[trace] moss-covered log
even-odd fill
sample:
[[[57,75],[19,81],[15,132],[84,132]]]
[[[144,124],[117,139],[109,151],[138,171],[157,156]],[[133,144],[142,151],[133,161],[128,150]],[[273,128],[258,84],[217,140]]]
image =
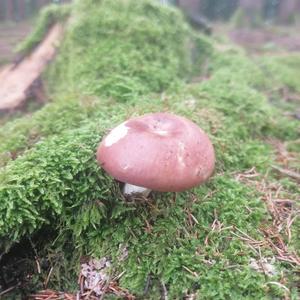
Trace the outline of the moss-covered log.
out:
[[[7,124],[0,130],[1,150],[4,154],[17,153],[0,171],[0,226],[1,252],[25,237],[43,233],[48,227],[53,231],[52,238],[42,252],[45,258],[50,251],[61,258],[55,261],[50,287],[66,290],[76,290],[76,275],[79,257],[86,255],[111,259],[113,275],[123,274],[118,283],[140,298],[155,299],[160,298],[160,287],[164,285],[170,299],[179,299],[194,293],[198,299],[264,299],[285,296],[286,290],[268,283],[281,281],[282,273],[291,297],[297,298],[293,266],[276,259],[275,266],[278,271],[269,277],[250,267],[250,262],[264,257],[270,259],[276,255],[266,243],[262,229],[271,226],[271,216],[256,189],[237,180],[236,174],[254,168],[265,175],[274,161],[274,152],[265,138],[279,138],[288,142],[298,138],[297,122],[289,119],[270,103],[267,92],[274,83],[279,87],[290,85],[296,91],[299,87],[293,75],[299,73],[295,67],[300,61],[296,55],[291,63],[280,64],[281,60],[271,59],[262,64],[259,59],[250,59],[239,49],[229,47],[224,51],[217,42],[195,34],[187,26],[178,12],[170,8],[160,6],[152,1],[76,1],[72,10],[65,43],[58,58],[47,74],[54,101],[29,118],[21,118]],[[123,200],[117,183],[107,176],[96,163],[95,150],[101,137],[113,126],[129,117],[153,111],[169,111],[186,116],[201,126],[211,137],[217,153],[217,166],[215,175],[207,185],[177,195],[153,193],[151,203],[140,205],[127,204]],[[282,179],[280,183],[285,193],[290,193],[295,199],[299,189],[291,179]],[[244,240],[249,236],[263,245],[258,252]],[[196,69],[201,80],[191,83],[185,82]],[[281,70],[290,77],[273,74],[272,70]],[[289,250],[295,250],[296,241],[291,240]],[[145,292],[147,277],[152,282]],[[264,176],[275,181],[273,174]],[[194,45],[192,53],[187,41]],[[276,82],[269,78],[276,75]]]

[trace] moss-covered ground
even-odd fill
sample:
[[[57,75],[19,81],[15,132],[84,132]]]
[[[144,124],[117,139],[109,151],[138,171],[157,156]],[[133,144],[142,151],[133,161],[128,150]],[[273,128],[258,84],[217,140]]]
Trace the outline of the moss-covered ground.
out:
[[[159,299],[162,294],[170,299],[182,299],[189,296],[198,299],[298,299],[299,237],[299,188],[297,175],[299,170],[299,121],[294,116],[300,91],[300,55],[274,56],[249,58],[240,47],[221,45],[219,41],[192,31],[177,10],[146,0],[137,2],[132,0],[100,1],[76,1],[68,10],[69,19],[66,24],[65,38],[55,62],[49,67],[46,75],[51,101],[37,112],[6,122],[0,129],[0,255],[3,274],[10,267],[5,263],[18,248],[29,244],[30,251],[18,254],[28,262],[31,278],[23,290],[41,290],[51,268],[51,275],[46,287],[71,292],[76,291],[80,260],[83,256],[106,257],[112,261],[111,274],[123,274],[117,283],[139,299]],[[184,193],[153,193],[148,203],[127,204],[121,195],[118,184],[97,165],[95,157],[96,148],[103,135],[111,128],[130,117],[157,111],[168,111],[191,118],[210,135],[216,151],[217,163],[214,175],[208,183]],[[41,37],[41,28],[22,45],[30,45]],[[43,262],[39,275],[35,267],[36,259]],[[48,23],[43,17],[41,27]],[[272,265],[272,273],[265,269]],[[293,176],[287,176],[286,171],[291,171]],[[121,259],[124,248],[127,255]]]

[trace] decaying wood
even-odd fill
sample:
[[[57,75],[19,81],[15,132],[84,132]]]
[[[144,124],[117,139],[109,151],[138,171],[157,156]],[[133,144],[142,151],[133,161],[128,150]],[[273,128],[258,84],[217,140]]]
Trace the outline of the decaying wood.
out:
[[[57,47],[62,37],[63,30],[62,25],[56,23],[50,30],[45,38],[37,48],[27,57],[17,64],[12,64],[4,68],[0,73],[0,111],[12,110],[20,106],[31,96],[37,93],[40,94],[39,89],[36,93],[36,87],[40,88],[40,85],[36,83],[40,82],[40,78],[42,73],[48,64],[53,58],[56,52]]]

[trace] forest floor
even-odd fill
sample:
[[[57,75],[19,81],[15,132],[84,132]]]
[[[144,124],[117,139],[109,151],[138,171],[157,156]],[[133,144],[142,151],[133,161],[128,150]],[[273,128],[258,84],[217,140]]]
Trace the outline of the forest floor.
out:
[[[223,24],[218,24],[214,26],[214,31],[216,35],[226,36],[233,42],[245,48],[247,52],[252,53],[259,54],[263,53],[270,52],[278,54],[281,52],[296,52],[300,51],[300,45],[299,26],[264,26],[257,28],[231,28]]]

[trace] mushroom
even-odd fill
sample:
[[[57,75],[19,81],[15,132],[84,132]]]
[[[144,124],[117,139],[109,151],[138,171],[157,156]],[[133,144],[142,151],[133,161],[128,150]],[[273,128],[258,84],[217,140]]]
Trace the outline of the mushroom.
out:
[[[163,192],[177,192],[189,189],[198,185],[204,182],[210,177],[214,170],[215,158],[213,146],[208,137],[201,128],[189,120],[183,117],[168,113],[153,113],[130,119],[111,130],[109,134],[105,136],[99,145],[97,152],[97,159],[102,168],[119,181],[124,183],[123,191],[124,195],[142,194],[147,197],[151,190]]]

